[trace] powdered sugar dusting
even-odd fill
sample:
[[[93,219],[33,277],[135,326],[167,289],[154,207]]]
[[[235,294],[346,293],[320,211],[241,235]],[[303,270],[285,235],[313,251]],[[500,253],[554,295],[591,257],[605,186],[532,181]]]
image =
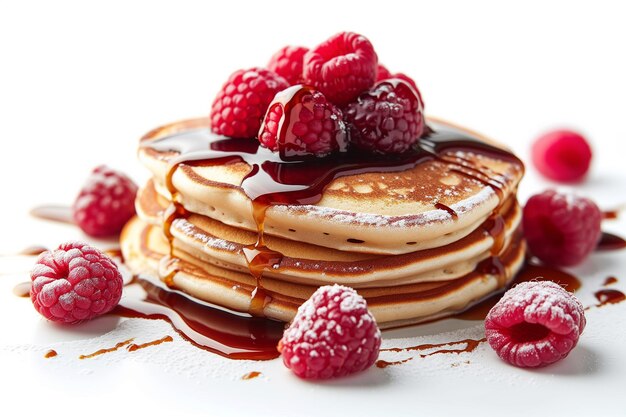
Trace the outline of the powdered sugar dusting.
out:
[[[279,213],[286,213],[294,215],[303,215],[323,219],[330,222],[345,224],[351,224],[370,227],[380,227],[409,228],[418,227],[433,223],[445,221],[450,219],[450,215],[447,211],[438,209],[412,215],[396,216],[391,216],[368,213],[360,213],[346,211],[328,207],[309,205],[292,206],[282,205],[272,206],[272,210]],[[484,203],[496,194],[490,187],[486,187],[471,197],[450,206],[457,214],[462,215],[473,210],[478,206]]]
[[[194,225],[185,219],[180,218],[173,221],[172,224],[172,228],[195,240],[203,243],[207,247],[224,251],[235,251],[239,248],[237,245],[229,241],[211,236],[207,233],[198,231]]]

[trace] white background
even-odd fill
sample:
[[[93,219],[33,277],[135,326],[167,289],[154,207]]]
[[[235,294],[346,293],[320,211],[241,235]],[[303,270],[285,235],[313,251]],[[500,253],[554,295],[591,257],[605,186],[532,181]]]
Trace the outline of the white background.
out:
[[[391,70],[407,73],[417,81],[425,101],[427,113],[473,128],[513,147],[526,161],[531,140],[546,129],[565,126],[579,129],[591,139],[595,153],[591,175],[577,192],[597,198],[605,209],[626,202],[626,53],[626,9],[617,1],[529,1],[512,3],[500,1],[362,1],[285,1],[215,2],[203,1],[151,2],[20,1],[0,3],[0,162],[1,200],[0,211],[0,253],[8,253],[34,243],[58,243],[74,236],[64,228],[52,229],[28,219],[27,210],[37,203],[70,204],[88,172],[95,166],[104,163],[127,172],[140,183],[148,175],[134,158],[138,138],[153,127],[180,119],[206,115],[220,85],[235,69],[264,65],[274,51],[287,44],[313,46],[340,30],[352,30],[366,35],[373,42],[381,62]],[[551,185],[541,181],[530,165],[521,192],[522,199]],[[594,384],[624,383],[624,377],[596,375],[590,381]],[[598,260],[581,268],[586,274],[596,276],[603,265]],[[596,359],[617,370],[617,356],[610,353]],[[554,384],[555,389],[570,402],[584,394],[584,390],[567,393]],[[610,263],[624,272],[623,253]],[[124,377],[138,378],[132,369],[124,368]],[[310,386],[303,391],[331,395],[332,390],[314,391]],[[438,415],[435,403],[427,403],[432,415]],[[623,218],[612,227],[625,230]],[[27,409],[29,404],[18,402],[20,409]],[[24,327],[24,334],[34,334],[32,329]],[[150,367],[157,380],[163,376]],[[123,387],[136,388],[126,380]],[[617,319],[623,322],[623,308]],[[28,381],[29,373],[18,380]]]

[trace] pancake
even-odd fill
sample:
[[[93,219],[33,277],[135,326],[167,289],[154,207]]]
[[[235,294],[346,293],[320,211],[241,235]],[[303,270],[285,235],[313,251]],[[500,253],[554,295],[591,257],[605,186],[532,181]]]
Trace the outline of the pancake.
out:
[[[442,281],[395,286],[387,286],[358,289],[359,293],[366,298],[370,310],[382,328],[426,321],[454,314],[468,308],[506,285],[502,277],[513,277],[523,264],[525,253],[525,244],[518,229],[511,238],[511,242],[499,257],[502,267],[501,273],[495,273],[488,263],[457,279]],[[179,249],[174,249],[174,261],[176,273],[173,277],[173,287],[195,298],[241,312],[249,311],[253,293],[257,284],[250,274],[230,270],[207,263]],[[166,274],[162,260],[167,258],[169,243],[164,237],[161,229],[136,218],[126,225],[121,237],[122,249],[125,261],[134,273],[141,274],[155,282],[159,282],[157,277]],[[293,318],[299,306],[318,288],[314,285],[304,285],[263,277],[263,287],[268,297],[263,307],[263,313],[266,317],[287,322]]]
[[[268,235],[264,241],[269,249],[280,252],[283,256],[279,265],[266,271],[264,276],[307,285],[321,285],[337,283],[359,288],[385,285],[389,286],[421,282],[444,281],[460,277],[473,271],[478,263],[490,256],[494,245],[494,237],[488,233],[489,225],[483,224],[463,238],[442,248],[435,248],[398,255],[376,255],[342,251]],[[174,246],[207,263],[236,271],[247,272],[248,266],[242,248],[255,243],[258,233],[229,226],[206,216],[192,214],[184,218],[175,220],[171,226]],[[163,213],[171,203],[155,191],[152,179],[139,192],[137,200],[137,212],[143,220],[158,227],[163,227]],[[521,219],[521,210],[514,199],[503,204],[499,212],[504,222],[503,245],[507,246]]]
[[[514,195],[523,173],[521,162],[486,138],[443,122],[430,119],[431,133],[420,140],[421,147],[418,152],[392,157],[373,156],[364,164],[361,156],[358,164],[345,155],[340,161],[324,160],[302,166],[278,160],[278,155],[258,146],[258,142],[228,139],[222,141],[210,132],[208,119],[195,119],[172,124],[155,130],[144,136],[138,155],[140,160],[153,174],[157,191],[170,201],[175,191],[175,199],[188,212],[202,215],[240,229],[257,231],[253,203],[259,196],[274,197],[264,213],[264,229],[266,234],[348,252],[375,254],[401,254],[445,246],[468,235],[487,219],[495,209]],[[328,173],[322,182],[309,183],[318,171]],[[274,181],[275,176],[289,177],[281,183]]]
[[[401,155],[372,155],[354,151],[319,159],[281,160],[279,155],[259,146],[258,140],[223,138],[211,134],[208,119],[196,119],[171,124],[148,133],[141,141],[138,158],[154,175],[136,196],[137,218],[128,223],[121,236],[122,252],[132,272],[198,299],[237,311],[289,322],[300,305],[321,285],[339,283],[357,289],[382,327],[421,322],[459,312],[506,287],[524,262],[525,246],[520,229],[521,211],[515,195],[524,169],[519,159],[495,143],[472,132],[430,118],[428,133],[419,140],[415,148]]]

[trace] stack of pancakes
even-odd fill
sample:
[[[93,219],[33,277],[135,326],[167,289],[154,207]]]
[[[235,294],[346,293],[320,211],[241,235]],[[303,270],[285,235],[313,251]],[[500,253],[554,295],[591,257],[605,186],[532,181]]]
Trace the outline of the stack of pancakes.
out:
[[[242,312],[250,312],[253,297],[262,287],[264,298],[262,306],[253,313],[284,321],[291,320],[299,306],[321,285],[337,283],[353,287],[364,297],[381,327],[421,322],[456,313],[505,288],[524,262],[525,248],[520,229],[521,212],[516,197],[517,186],[523,174],[523,166],[516,157],[505,157],[508,153],[480,152],[480,147],[453,147],[443,155],[422,160],[418,164],[391,172],[368,169],[337,177],[324,186],[318,201],[276,204],[264,207],[264,222],[255,217],[254,197],[241,184],[256,167],[244,159],[215,159],[203,165],[201,156],[193,156],[194,141],[212,141],[208,119],[195,119],[169,125],[152,131],[142,139],[138,158],[154,174],[137,195],[137,216],[126,226],[121,239],[124,258],[133,272],[167,284],[198,299]],[[264,231],[264,245],[283,256],[264,270],[260,281],[251,274],[245,249],[259,242],[259,234]],[[429,119],[430,128],[447,129],[473,141],[494,143],[471,132]]]

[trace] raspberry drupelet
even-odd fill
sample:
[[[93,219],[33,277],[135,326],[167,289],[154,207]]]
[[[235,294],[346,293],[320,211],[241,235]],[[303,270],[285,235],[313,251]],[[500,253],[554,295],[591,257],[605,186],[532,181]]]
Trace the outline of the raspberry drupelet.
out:
[[[378,357],[381,341],[381,334],[374,318],[368,310],[366,302],[354,289],[338,285],[320,287],[299,309],[293,321],[285,332],[278,347],[282,355],[284,364],[298,376],[304,379],[325,379],[343,376],[364,370],[372,366]]]

